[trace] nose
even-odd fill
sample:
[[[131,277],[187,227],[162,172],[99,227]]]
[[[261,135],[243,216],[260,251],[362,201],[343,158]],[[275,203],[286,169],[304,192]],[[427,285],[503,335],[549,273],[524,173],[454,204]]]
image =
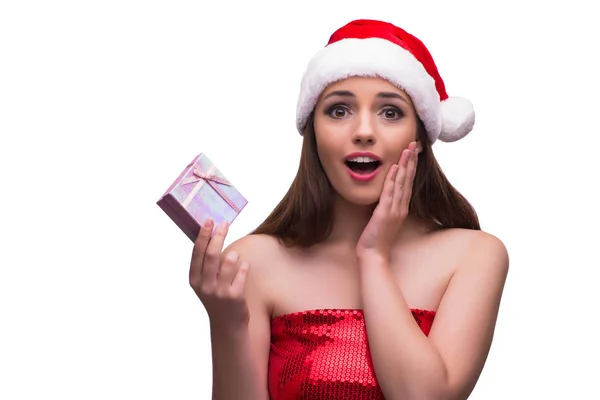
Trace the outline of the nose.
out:
[[[362,112],[359,116],[355,130],[354,130],[352,139],[354,143],[359,144],[374,144],[376,141],[376,134],[373,120],[371,115],[367,112]]]

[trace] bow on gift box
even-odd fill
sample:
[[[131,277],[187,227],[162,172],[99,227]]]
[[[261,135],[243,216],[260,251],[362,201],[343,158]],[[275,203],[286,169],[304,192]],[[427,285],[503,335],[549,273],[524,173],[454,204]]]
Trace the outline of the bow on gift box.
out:
[[[212,164],[206,172],[195,166],[192,172],[194,176],[190,176],[181,181],[181,185],[191,184],[197,182],[197,184],[182,204],[184,208],[189,204],[205,183],[209,185],[222,197],[224,201],[238,213],[242,210],[227,196],[219,185],[231,186],[231,183],[224,178],[219,176],[215,172],[216,169]]]

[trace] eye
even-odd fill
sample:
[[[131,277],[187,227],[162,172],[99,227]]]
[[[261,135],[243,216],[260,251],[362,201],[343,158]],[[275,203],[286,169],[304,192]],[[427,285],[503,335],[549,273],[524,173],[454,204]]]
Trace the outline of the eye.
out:
[[[401,118],[403,115],[402,111],[396,107],[387,107],[389,108],[385,108],[382,112],[383,116],[387,119],[392,119],[392,120]]]
[[[348,115],[348,111],[346,107],[339,105],[334,105],[327,110],[327,114],[331,117],[337,119],[343,118]]]

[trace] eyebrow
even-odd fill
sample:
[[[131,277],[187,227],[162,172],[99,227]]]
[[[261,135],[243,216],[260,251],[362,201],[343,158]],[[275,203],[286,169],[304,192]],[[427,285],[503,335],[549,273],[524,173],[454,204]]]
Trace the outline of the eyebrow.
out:
[[[387,99],[393,98],[401,100],[408,103],[408,101],[401,95],[397,93],[393,92],[381,92],[377,94],[377,97]],[[334,96],[349,97],[353,97],[354,99],[355,95],[350,91],[344,90],[338,90],[332,92],[325,96],[323,100]]]

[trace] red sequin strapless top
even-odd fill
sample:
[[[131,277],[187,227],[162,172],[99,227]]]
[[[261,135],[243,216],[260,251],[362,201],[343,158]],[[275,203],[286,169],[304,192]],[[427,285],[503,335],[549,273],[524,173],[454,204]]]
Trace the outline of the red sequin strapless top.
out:
[[[271,322],[271,346],[268,377],[269,393],[272,400],[350,400],[354,399],[367,400],[383,400],[384,396],[377,382],[368,346],[365,323],[362,310],[328,309],[292,313],[273,318]],[[424,333],[428,335],[436,313],[431,311],[412,309],[412,314]]]

